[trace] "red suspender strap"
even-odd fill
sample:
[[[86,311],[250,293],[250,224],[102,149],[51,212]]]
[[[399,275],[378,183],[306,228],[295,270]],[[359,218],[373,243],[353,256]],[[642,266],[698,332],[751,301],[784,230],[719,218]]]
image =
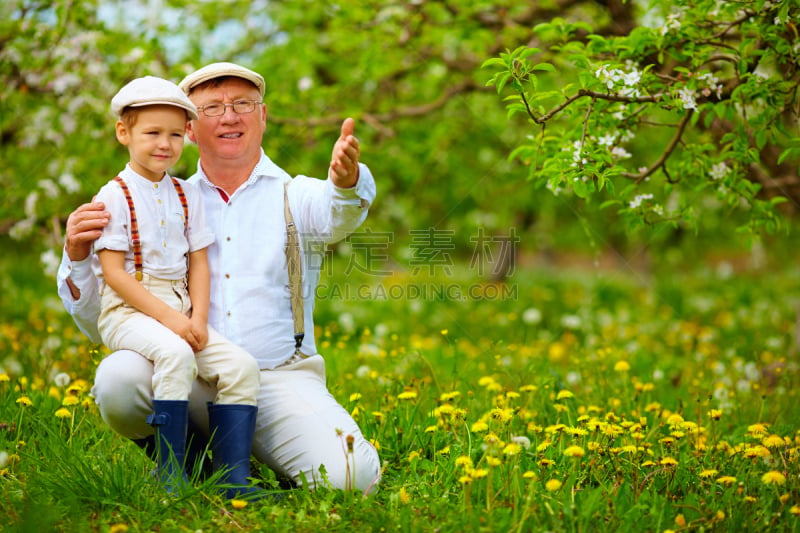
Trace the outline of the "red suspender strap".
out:
[[[127,186],[123,179],[118,176],[114,179],[121,187],[129,208],[131,223],[130,231],[134,257],[135,269],[135,278],[140,282],[143,277],[143,266],[141,244],[133,199]]]
[[[185,195],[182,187],[178,179],[172,177],[172,182],[176,190],[180,200],[183,209],[184,215],[184,223],[185,233],[188,239],[188,223],[189,215],[188,202]]]
[[[133,199],[127,186],[123,179],[118,176],[114,179],[121,187],[129,208],[131,223],[130,231],[134,257],[135,271],[135,278],[140,282],[143,278],[143,267],[141,242],[139,234],[138,223],[135,211]],[[184,214],[184,221],[185,233],[188,233],[188,220],[189,216],[188,203],[182,187],[176,178],[172,178],[172,182],[180,199]]]

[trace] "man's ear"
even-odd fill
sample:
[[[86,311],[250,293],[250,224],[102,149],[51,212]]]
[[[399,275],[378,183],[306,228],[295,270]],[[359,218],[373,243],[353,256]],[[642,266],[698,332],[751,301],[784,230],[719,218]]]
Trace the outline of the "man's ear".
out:
[[[127,127],[122,120],[118,120],[115,125],[116,131],[116,136],[118,141],[123,145],[127,146],[129,141],[129,132]]]
[[[194,134],[192,126],[193,122],[192,120],[188,120],[186,126],[186,130],[185,134],[189,141],[196,144],[196,138]]]

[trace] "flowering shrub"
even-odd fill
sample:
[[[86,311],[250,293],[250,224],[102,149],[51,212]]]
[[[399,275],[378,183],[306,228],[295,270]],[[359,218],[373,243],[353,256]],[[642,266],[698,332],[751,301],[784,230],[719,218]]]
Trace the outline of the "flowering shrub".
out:
[[[573,195],[615,209],[631,226],[665,223],[696,228],[705,209],[745,212],[743,229],[753,234],[778,231],[783,225],[775,207],[790,198],[796,203],[800,196],[796,177],[799,154],[797,97],[800,80],[800,49],[797,24],[800,6],[792,1],[694,2],[678,0],[670,2],[650,2],[636,27],[628,35],[604,36],[593,34],[591,25],[559,18],[534,27],[534,47],[525,45],[486,61],[483,66],[496,71],[488,83],[505,95],[509,116],[524,114],[534,128],[527,140],[510,154],[529,166],[529,176],[534,186],[548,188],[554,195]]]

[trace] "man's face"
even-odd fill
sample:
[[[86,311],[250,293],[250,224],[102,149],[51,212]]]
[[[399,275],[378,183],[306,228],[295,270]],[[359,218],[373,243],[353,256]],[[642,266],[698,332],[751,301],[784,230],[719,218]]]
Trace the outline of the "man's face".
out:
[[[208,117],[203,111],[199,111],[199,119],[191,122],[187,133],[190,140],[198,144],[201,160],[239,160],[254,165],[260,156],[262,138],[266,127],[266,108],[264,104],[258,104],[252,113],[236,113],[231,106],[225,107],[223,115]],[[261,101],[260,93],[256,87],[243,79],[231,78],[216,86],[209,84],[193,90],[189,97],[198,108],[212,104],[230,104],[241,101]]]

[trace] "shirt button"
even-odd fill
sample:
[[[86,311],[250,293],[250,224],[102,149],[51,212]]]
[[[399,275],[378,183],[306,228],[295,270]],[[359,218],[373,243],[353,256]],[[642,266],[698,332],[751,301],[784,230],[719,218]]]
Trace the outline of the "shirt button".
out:
[[[229,279],[230,278],[230,274],[226,273],[225,276],[226,279]]]
[[[230,242],[231,241],[231,237],[229,235],[227,238],[226,236],[226,241]]]
[[[231,316],[231,312],[229,310],[227,313],[228,318],[229,317]]]

